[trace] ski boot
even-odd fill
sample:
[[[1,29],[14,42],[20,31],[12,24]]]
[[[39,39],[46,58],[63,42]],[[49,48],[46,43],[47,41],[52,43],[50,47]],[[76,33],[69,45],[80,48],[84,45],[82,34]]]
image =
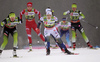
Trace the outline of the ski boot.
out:
[[[29,51],[27,52],[31,52],[32,50],[32,44],[30,44],[29,47]]]
[[[87,44],[90,49],[93,49],[93,46],[89,44],[91,43],[89,41]]]
[[[73,45],[73,49],[74,51],[76,47],[76,43],[74,41]]]
[[[46,55],[50,55],[50,48],[49,48],[47,49],[46,50]]]
[[[2,50],[0,50],[0,56],[2,54]]]
[[[73,55],[75,54],[71,52],[66,48],[64,53],[67,53],[67,55]]]
[[[13,48],[13,57],[18,57],[16,53],[16,49],[18,48],[14,47]]]
[[[69,48],[72,48],[72,46],[69,46]]]

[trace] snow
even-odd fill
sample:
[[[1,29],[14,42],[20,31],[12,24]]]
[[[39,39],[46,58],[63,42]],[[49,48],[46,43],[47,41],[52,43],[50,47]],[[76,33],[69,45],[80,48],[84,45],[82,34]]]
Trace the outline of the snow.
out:
[[[100,49],[97,50],[85,48],[77,48],[74,52],[73,49],[68,49],[73,52],[80,53],[79,55],[66,55],[62,52],[61,51],[60,49],[51,49],[51,54],[48,56],[46,56],[46,50],[44,49],[33,49],[33,51],[32,52],[28,52],[28,49],[18,49],[17,52],[18,56],[20,56],[20,58],[10,58],[12,55],[12,50],[4,50],[1,56],[0,57],[0,62],[100,62]]]

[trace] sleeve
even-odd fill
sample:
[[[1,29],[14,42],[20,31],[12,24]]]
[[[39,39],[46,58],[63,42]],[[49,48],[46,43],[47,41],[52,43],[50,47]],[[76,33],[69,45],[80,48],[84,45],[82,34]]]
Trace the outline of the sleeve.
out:
[[[70,10],[69,10],[65,12],[62,14],[65,15],[70,14]]]
[[[54,15],[55,23],[58,23],[58,18],[55,16]]]
[[[7,25],[7,22],[5,18],[1,23],[1,27],[3,27],[6,23]]]
[[[22,19],[22,15],[25,13],[25,9],[21,11],[20,14],[20,19]]]
[[[68,24],[69,28],[71,25],[71,23],[69,21]]]
[[[18,16],[18,21],[20,25],[22,22],[22,18],[21,20]]]
[[[84,14],[80,11],[79,12],[81,18],[85,18]]]
[[[42,18],[41,16],[40,21],[38,21],[38,23],[37,27],[38,29],[43,21],[43,16]]]
[[[43,17],[41,17],[40,20],[41,21],[43,22]]]
[[[60,27],[61,26],[61,22],[59,22],[56,26],[56,27]]]
[[[41,17],[41,15],[39,11],[35,9],[34,10],[35,14],[38,14],[39,20]]]

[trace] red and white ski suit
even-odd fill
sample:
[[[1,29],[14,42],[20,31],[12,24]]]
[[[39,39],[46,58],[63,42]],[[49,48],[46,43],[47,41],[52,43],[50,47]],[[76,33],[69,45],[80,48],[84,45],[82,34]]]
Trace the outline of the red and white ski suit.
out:
[[[39,32],[41,31],[36,31],[37,25],[35,21],[35,14],[38,14],[39,20],[41,16],[40,12],[33,8],[30,12],[29,10],[25,9],[20,12],[20,19],[22,19],[22,15],[25,14],[26,22],[26,31],[28,36],[29,44],[32,44],[31,33],[31,28],[33,28],[33,30],[38,34],[36,35],[40,36],[40,38],[44,41],[45,41],[44,36]]]

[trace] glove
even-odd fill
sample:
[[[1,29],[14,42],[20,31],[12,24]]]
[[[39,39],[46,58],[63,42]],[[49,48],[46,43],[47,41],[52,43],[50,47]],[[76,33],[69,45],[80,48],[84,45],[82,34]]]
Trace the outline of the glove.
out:
[[[35,29],[37,33],[40,33],[40,30],[37,28]]]
[[[63,15],[66,15],[66,12],[64,12]]]
[[[47,46],[47,42],[44,42],[45,46],[46,48]]]
[[[21,23],[19,24],[23,23],[22,19],[20,19]]]
[[[79,20],[82,20],[83,17],[81,16],[80,15]]]

